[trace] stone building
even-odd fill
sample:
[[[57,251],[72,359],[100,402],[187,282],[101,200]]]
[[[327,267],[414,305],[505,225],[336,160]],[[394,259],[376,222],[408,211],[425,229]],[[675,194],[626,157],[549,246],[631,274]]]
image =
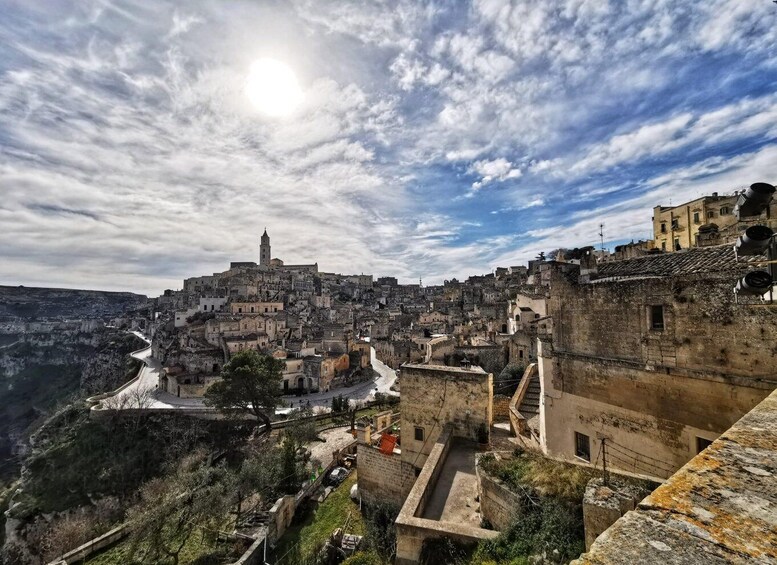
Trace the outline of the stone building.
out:
[[[369,428],[360,430],[357,452],[359,464],[359,494],[367,502],[384,501],[403,506],[396,521],[397,533],[396,563],[407,564],[417,563],[425,539],[446,537],[467,543],[495,537],[497,532],[480,528],[482,518],[476,501],[478,497],[478,481],[475,470],[477,442],[485,441],[491,427],[493,416],[493,376],[478,367],[455,367],[404,364],[401,371],[402,393],[400,399],[400,438],[388,432],[372,438]]]
[[[737,224],[737,219],[734,213],[734,208],[737,198],[737,194],[720,196],[716,192],[711,195],[702,197],[676,206],[655,206],[653,215],[654,247],[663,251],[674,251],[697,246],[697,238],[700,227],[714,223],[719,230]]]
[[[552,337],[540,339],[539,366],[541,384],[540,439],[545,454],[570,461],[595,463],[603,437],[610,446],[608,466],[642,475],[661,478],[669,476],[775,389],[775,340],[777,336],[777,313],[754,299],[735,299],[732,288],[749,266],[735,261],[731,246],[718,246],[602,264],[587,273],[586,280],[554,272],[547,314],[553,318]]]
[[[264,232],[261,237],[260,244],[260,265],[264,267],[269,267],[271,260],[271,249],[270,238],[265,228]]]

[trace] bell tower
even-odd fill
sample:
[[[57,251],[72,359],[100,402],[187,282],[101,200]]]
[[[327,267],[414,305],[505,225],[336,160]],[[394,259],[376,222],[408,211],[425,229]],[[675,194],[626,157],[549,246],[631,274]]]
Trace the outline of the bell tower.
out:
[[[265,266],[269,267],[271,257],[271,253],[270,238],[265,228],[263,235],[261,236],[260,251],[260,266]]]

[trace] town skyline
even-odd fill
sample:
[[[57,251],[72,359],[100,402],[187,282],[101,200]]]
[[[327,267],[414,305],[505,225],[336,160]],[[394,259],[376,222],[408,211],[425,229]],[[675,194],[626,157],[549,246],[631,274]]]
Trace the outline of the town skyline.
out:
[[[194,272],[214,272],[233,260],[250,258],[262,226],[268,226],[287,261],[317,260],[326,271],[370,273],[433,283],[523,262],[553,248],[599,245],[599,223],[605,223],[605,246],[649,237],[651,207],[715,192],[732,193],[756,179],[774,183],[769,167],[777,160],[777,113],[774,5],[768,2],[679,5],[671,2],[628,5],[568,3],[556,6],[395,2],[378,8],[341,3],[322,15],[308,2],[193,2],[185,6],[139,1],[40,6],[11,3],[0,26],[0,140],[4,199],[0,212],[0,281],[7,284],[124,290],[155,294]],[[258,94],[264,75],[253,75],[257,63],[268,59],[279,63],[266,70],[277,84],[285,80],[295,107],[270,114],[257,111]]]

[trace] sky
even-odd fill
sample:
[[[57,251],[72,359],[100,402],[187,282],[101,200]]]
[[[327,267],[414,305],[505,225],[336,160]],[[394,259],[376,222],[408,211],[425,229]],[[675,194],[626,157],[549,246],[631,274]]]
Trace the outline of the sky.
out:
[[[652,207],[680,203],[710,192],[732,193],[754,182],[777,182],[777,6],[769,0],[669,1],[660,0],[474,1],[244,1],[82,0],[0,1],[0,284],[129,290],[151,295],[182,286],[182,278],[224,271],[230,261],[258,260],[260,234],[267,227],[274,255],[289,263],[317,262],[322,271],[397,277],[403,282],[436,283],[521,263],[556,248],[599,244],[599,224],[603,222],[605,246],[652,237]],[[252,63],[265,57],[282,62],[294,72],[303,96],[291,114],[278,117],[260,113],[246,95],[246,80]]]

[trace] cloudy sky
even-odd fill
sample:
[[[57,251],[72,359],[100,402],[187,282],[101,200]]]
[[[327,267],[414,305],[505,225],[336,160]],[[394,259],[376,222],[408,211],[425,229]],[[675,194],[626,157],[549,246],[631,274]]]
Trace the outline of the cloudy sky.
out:
[[[152,294],[181,286],[181,278],[224,270],[230,260],[258,260],[258,238],[265,226],[272,237],[273,255],[290,262],[318,262],[321,270],[394,276],[431,283],[523,262],[542,250],[597,243],[600,222],[608,245],[650,236],[652,206],[680,202],[711,191],[731,192],[755,181],[777,181],[777,6],[769,0],[613,0],[429,2],[225,1],[0,1],[0,283],[132,290]],[[246,96],[246,79],[253,61],[265,58],[281,61],[295,72],[303,97],[290,115],[266,116]]]

